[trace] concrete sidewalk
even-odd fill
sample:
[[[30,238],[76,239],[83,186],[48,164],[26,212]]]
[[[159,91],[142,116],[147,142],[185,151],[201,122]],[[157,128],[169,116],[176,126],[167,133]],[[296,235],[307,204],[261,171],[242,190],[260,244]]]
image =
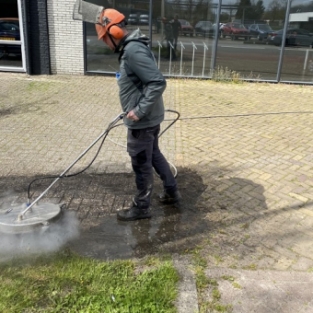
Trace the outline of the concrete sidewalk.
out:
[[[125,148],[125,129],[122,125],[111,132],[98,157],[85,174],[63,181],[46,195],[49,201],[66,203],[70,210],[76,211],[81,222],[82,234],[79,240],[71,243],[71,248],[84,255],[102,259],[143,257],[148,255],[175,253],[177,266],[183,266],[189,286],[182,286],[180,296],[190,289],[193,296],[179,308],[180,312],[191,312],[199,308],[204,312],[213,312],[221,308],[226,312],[255,312],[260,313],[313,312],[313,229],[313,89],[309,86],[285,85],[261,83],[222,83],[185,79],[169,81],[164,97],[166,108],[179,111],[182,118],[159,139],[165,156],[178,168],[178,181],[186,203],[180,212],[157,206],[155,198],[153,204],[153,216],[151,220],[124,224],[116,222],[115,211],[130,204],[134,190],[133,176]],[[115,78],[95,76],[27,76],[23,74],[0,73],[0,143],[0,193],[5,200],[25,201],[27,184],[34,178],[59,174],[95,139],[120,112],[117,88]],[[195,273],[195,264],[201,260],[207,263],[204,273],[210,280],[207,288],[199,291],[195,300],[195,277],[191,278],[187,273]],[[74,168],[77,172],[88,164],[97,151],[97,146]],[[42,192],[46,184],[34,186],[34,197]],[[167,126],[176,115],[168,112],[163,126]],[[160,182],[156,179],[155,194],[162,189]]]

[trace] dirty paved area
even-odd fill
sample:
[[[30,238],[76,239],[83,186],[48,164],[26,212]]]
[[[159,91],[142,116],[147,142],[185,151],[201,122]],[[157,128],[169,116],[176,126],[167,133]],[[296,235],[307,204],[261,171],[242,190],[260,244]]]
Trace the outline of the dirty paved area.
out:
[[[156,196],[161,190],[159,179],[155,178],[153,206],[153,218],[149,221],[122,223],[116,221],[115,211],[130,205],[134,189],[134,179],[125,146],[126,129],[122,126],[114,128],[110,133],[95,161],[84,173],[74,177],[60,180],[45,196],[45,201],[56,203],[66,203],[68,209],[76,212],[81,224],[81,238],[72,244],[73,248],[81,253],[101,258],[138,257],[153,253],[166,253],[190,251],[198,247],[211,266],[286,270],[291,269],[309,271],[313,266],[313,252],[311,243],[313,219],[313,158],[312,89],[308,86],[273,85],[260,83],[250,84],[231,84],[192,80],[169,80],[164,97],[166,108],[179,111],[182,118],[160,138],[160,144],[168,160],[176,165],[178,172],[178,182],[184,198],[184,204],[180,211],[158,205]],[[2,204],[8,201],[26,201],[28,184],[35,178],[58,175],[78,157],[120,112],[117,87],[114,78],[106,77],[45,76],[31,77],[20,74],[3,74],[0,78],[2,84],[0,108],[1,144],[0,158],[1,162],[0,192]],[[98,143],[70,172],[78,172],[90,163],[99,148]],[[32,199],[36,198],[52,181],[46,178],[31,185]],[[177,116],[167,111],[163,129]]]
[[[208,268],[247,270],[271,270],[307,274],[313,271],[312,227],[313,223],[313,90],[311,86],[304,86],[258,83],[221,83],[193,80],[169,80],[164,97],[166,108],[179,111],[182,118],[160,138],[160,144],[165,155],[178,169],[178,182],[184,199],[182,208],[178,210],[158,205],[156,196],[161,190],[159,179],[155,177],[152,219],[130,223],[117,222],[115,211],[130,204],[134,190],[134,179],[125,148],[125,130],[123,126],[115,128],[105,142],[96,160],[86,172],[74,177],[60,180],[47,194],[45,200],[55,203],[65,203],[70,211],[76,212],[81,224],[81,237],[69,243],[70,247],[81,254],[104,259],[142,257],[151,254],[187,253],[196,250],[208,263]],[[0,107],[0,161],[0,188],[1,204],[12,201],[26,201],[28,184],[36,177],[45,177],[59,174],[95,139],[120,111],[115,78],[86,76],[82,77],[57,76],[30,77],[20,74],[0,74]],[[91,160],[97,150],[95,146],[75,167],[74,172],[83,169]],[[49,179],[32,184],[33,197],[37,196],[49,185]],[[176,115],[167,112],[164,128]]]
[[[71,178],[63,178],[58,185],[47,193],[44,202],[61,203],[66,205],[67,209],[76,212],[81,224],[81,232],[79,238],[68,244],[71,248],[83,255],[101,259],[109,259],[143,257],[149,254],[182,252],[198,244],[203,236],[207,237],[212,230],[209,223],[205,218],[208,208],[202,209],[197,208],[197,200],[206,187],[203,183],[201,177],[191,170],[178,169],[179,173],[178,181],[184,196],[184,204],[179,208],[168,206],[159,206],[157,196],[162,190],[159,178],[155,176],[155,189],[152,208],[153,214],[153,219],[128,223],[117,221],[116,216],[116,210],[126,208],[131,204],[131,200],[134,193],[134,177],[132,173],[92,174],[84,174]],[[16,203],[24,203],[27,199],[27,187],[32,180],[39,179],[30,187],[33,200],[53,181],[42,177],[16,177],[12,179],[8,178],[0,180],[0,190],[7,188],[11,190],[10,194],[5,197],[6,203],[10,203],[10,198]],[[2,205],[3,210],[7,208],[5,204]]]

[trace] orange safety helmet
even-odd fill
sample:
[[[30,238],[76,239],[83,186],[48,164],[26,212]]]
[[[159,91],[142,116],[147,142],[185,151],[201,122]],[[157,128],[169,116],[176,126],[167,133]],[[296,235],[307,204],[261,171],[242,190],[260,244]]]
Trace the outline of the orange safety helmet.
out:
[[[98,40],[102,39],[106,34],[107,32],[112,36],[117,39],[122,39],[124,35],[124,33],[120,26],[116,25],[125,21],[125,16],[121,13],[118,11],[114,9],[104,9],[99,18],[99,22],[96,26],[96,30],[98,35]]]

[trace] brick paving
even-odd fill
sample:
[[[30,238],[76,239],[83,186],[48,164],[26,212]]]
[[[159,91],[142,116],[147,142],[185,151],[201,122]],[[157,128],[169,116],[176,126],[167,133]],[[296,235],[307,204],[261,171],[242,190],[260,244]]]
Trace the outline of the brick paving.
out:
[[[142,256],[149,253],[179,252],[201,246],[201,254],[208,262],[208,268],[235,269],[242,274],[252,270],[304,275],[312,289],[313,251],[312,239],[313,210],[313,88],[309,86],[257,83],[222,83],[189,79],[170,79],[164,96],[166,108],[180,111],[181,119],[160,138],[161,146],[168,159],[177,166],[179,174],[178,178],[188,204],[187,210],[180,215],[168,216],[164,210],[156,210],[153,219],[149,222],[121,225],[115,221],[115,211],[129,204],[134,188],[129,158],[125,150],[125,130],[123,126],[115,128],[110,134],[96,160],[87,172],[68,181],[62,180],[58,186],[47,194],[49,200],[66,202],[78,215],[90,245],[85,254],[90,256],[108,258],[112,255],[124,257]],[[115,78],[98,76],[29,76],[22,74],[0,73],[0,145],[0,192],[2,199],[11,198],[24,200],[27,184],[35,177],[59,174],[106,128],[110,121],[120,113],[117,88]],[[75,171],[82,169],[89,163],[98,148],[94,147],[75,167]],[[101,242],[103,237],[110,237],[111,242],[122,238],[120,246],[108,247]],[[306,301],[311,295],[306,293],[305,307],[293,312],[313,312],[312,302]],[[268,312],[288,312],[274,307],[270,302]],[[247,312],[242,307],[234,304],[234,312]],[[34,187],[35,195],[41,191],[45,184]],[[254,312],[267,312],[264,306],[257,307]],[[83,253],[83,247],[73,244],[76,250]],[[232,301],[222,293],[222,300]],[[167,120],[175,115],[167,113]],[[156,189],[162,188],[157,182]]]

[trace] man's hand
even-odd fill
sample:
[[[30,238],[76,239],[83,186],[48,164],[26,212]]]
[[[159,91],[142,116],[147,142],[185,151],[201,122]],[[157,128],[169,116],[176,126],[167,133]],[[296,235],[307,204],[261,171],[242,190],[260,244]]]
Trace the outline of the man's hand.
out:
[[[139,119],[135,114],[133,110],[129,112],[126,117],[131,120],[136,121],[134,122],[139,121]]]

